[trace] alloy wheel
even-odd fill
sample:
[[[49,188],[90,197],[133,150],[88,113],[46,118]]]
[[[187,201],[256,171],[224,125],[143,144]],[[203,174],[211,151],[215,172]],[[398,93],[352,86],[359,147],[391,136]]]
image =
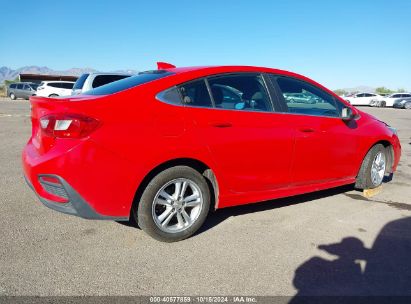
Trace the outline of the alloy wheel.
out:
[[[386,164],[386,158],[384,153],[382,152],[378,152],[374,158],[371,168],[371,180],[374,185],[377,186],[381,184],[385,174]]]
[[[171,181],[162,186],[155,196],[152,206],[152,216],[155,223],[162,231],[169,233],[175,233],[183,231],[192,226],[199,216],[203,207],[203,197],[199,186],[191,180],[184,178],[179,178]]]

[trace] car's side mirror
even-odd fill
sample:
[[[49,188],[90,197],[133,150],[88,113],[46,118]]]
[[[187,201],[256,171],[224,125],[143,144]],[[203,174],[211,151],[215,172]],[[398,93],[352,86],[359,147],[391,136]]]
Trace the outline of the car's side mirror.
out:
[[[344,107],[342,110],[342,113],[341,118],[346,121],[351,120],[357,118],[359,113],[358,112],[355,108],[348,107]]]

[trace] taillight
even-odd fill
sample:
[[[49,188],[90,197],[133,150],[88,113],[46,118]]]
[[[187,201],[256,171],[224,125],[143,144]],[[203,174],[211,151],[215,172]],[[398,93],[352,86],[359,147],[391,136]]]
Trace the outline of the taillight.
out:
[[[81,115],[75,114],[54,114],[50,115],[46,115],[40,119],[40,126],[42,131],[46,136],[62,138],[82,138],[87,136],[95,130],[100,124],[96,119]]]

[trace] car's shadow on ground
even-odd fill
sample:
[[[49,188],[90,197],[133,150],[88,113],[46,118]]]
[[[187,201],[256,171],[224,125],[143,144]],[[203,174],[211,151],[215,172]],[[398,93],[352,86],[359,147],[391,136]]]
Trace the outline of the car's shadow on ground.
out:
[[[197,231],[195,235],[200,234],[208,230],[213,228],[230,217],[259,212],[280,208],[288,206],[307,202],[344,193],[355,189],[353,184],[330,189],[295,196],[272,200],[256,203],[220,209],[214,211],[210,211],[210,213],[202,227]],[[128,227],[139,228],[133,219],[128,220],[130,221],[117,221],[117,223]]]
[[[196,234],[200,234],[208,230],[213,228],[230,217],[259,212],[263,212],[269,210],[286,207],[292,205],[294,205],[311,201],[340,194],[354,190],[354,184],[339,187],[306,194],[283,198],[257,203],[238,206],[219,209],[214,212],[211,212],[206,221]]]

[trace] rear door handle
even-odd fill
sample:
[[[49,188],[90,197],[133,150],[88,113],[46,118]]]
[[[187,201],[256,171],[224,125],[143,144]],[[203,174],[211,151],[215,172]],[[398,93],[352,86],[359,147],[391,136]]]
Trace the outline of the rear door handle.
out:
[[[310,127],[301,127],[299,130],[304,133],[310,133],[315,132],[315,129]]]
[[[232,127],[232,123],[228,122],[214,122],[210,123],[211,126],[217,128],[227,128]]]

